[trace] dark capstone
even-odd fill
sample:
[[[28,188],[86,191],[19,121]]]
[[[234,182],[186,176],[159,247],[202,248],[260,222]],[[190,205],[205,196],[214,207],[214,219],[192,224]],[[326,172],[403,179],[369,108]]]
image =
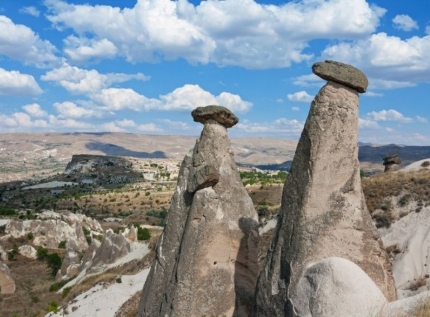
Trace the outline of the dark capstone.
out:
[[[191,114],[195,122],[199,122],[204,124],[207,120],[211,119],[216,121],[221,124],[227,128],[231,127],[238,123],[239,119],[226,107],[213,105],[210,105],[205,107],[199,107],[193,110]]]
[[[347,86],[352,88],[356,90],[360,93],[365,93],[368,86],[368,80],[366,76],[358,69],[350,65],[334,61],[328,60],[324,62],[318,62],[313,65],[312,68],[313,73],[325,80],[329,81],[333,81]]]

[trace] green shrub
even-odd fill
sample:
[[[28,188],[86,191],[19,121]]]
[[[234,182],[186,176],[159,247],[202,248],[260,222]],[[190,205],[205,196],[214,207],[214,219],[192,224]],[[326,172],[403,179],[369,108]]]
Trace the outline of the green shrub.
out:
[[[33,240],[34,238],[34,234],[31,232],[30,231],[27,235],[27,239],[29,240]]]
[[[58,246],[58,248],[60,248],[65,249],[66,247],[66,240],[64,240],[60,242]]]
[[[60,256],[56,253],[51,253],[53,254],[48,254],[47,259],[48,268],[49,266],[51,269],[51,273],[54,277],[56,275],[58,271],[61,267],[62,261]]]
[[[63,289],[62,293],[62,297],[65,298],[69,293],[72,288],[73,287],[67,287]]]
[[[0,215],[6,216],[15,215],[16,213],[15,209],[11,208],[13,207],[5,206],[0,206]]]
[[[116,278],[116,282],[118,283],[122,283],[122,279],[121,276],[120,276]]]
[[[40,245],[37,249],[37,259],[40,260],[45,260],[47,258],[48,254],[48,250],[45,248],[41,246]]]
[[[56,314],[58,311],[58,303],[55,301],[51,301],[53,302],[50,302],[48,307],[47,310],[49,312],[54,312]]]
[[[137,228],[138,230],[137,234],[138,240],[145,241],[150,239],[151,237],[151,235],[148,229],[146,228],[141,228],[140,226]]]

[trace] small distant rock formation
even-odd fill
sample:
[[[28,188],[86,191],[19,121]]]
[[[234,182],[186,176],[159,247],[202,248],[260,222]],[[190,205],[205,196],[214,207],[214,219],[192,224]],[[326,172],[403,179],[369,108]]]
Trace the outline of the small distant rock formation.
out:
[[[227,129],[239,121],[228,108],[217,106],[202,107],[192,111],[193,120],[204,124],[203,131],[192,152],[185,156],[181,166],[177,184],[167,216],[165,228],[157,247],[156,257],[143,290],[138,316],[144,317],[191,316],[248,316],[258,273],[258,253],[259,247],[258,218],[252,202],[241,182],[233,156]]]
[[[57,281],[64,279],[69,279],[74,277],[79,274],[79,270],[81,263],[80,254],[74,250],[69,248],[67,250],[60,269],[57,273],[56,278]]]
[[[36,259],[37,257],[37,253],[36,249],[29,245],[21,245],[18,250],[20,254],[28,258],[32,259]]]
[[[121,234],[116,234],[110,229],[108,229],[102,241],[100,246],[97,250],[92,260],[91,268],[87,271],[92,273],[99,270],[104,265],[108,264],[113,263],[119,259],[130,253],[131,249],[129,241]]]
[[[285,183],[279,221],[268,255],[257,285],[255,304],[250,316],[259,317],[324,316],[306,314],[307,309],[303,303],[303,291],[300,286],[307,273],[310,266],[331,257],[338,257],[346,259],[358,265],[376,284],[389,301],[396,299],[396,292],[392,276],[391,265],[378,233],[373,224],[365,203],[361,185],[358,157],[358,92],[364,92],[367,88],[367,80],[362,72],[350,65],[329,61],[313,65],[314,74],[329,80],[316,96],[313,102],[293,160],[291,171]]]
[[[399,167],[402,162],[400,158],[399,158],[397,154],[392,154],[394,155],[390,155],[383,158],[383,164],[385,167],[384,173],[385,172],[390,172],[399,170]]]
[[[0,263],[0,294],[4,295],[8,294],[12,294],[15,293],[16,287],[15,282],[10,273],[9,269],[7,265],[1,262]]]

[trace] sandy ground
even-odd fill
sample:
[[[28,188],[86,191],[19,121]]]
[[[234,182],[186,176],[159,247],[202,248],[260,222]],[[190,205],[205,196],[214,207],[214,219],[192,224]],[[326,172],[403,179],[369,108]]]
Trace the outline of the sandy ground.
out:
[[[64,310],[62,308],[57,314],[51,313],[47,314],[46,317],[62,316],[75,317],[113,317],[120,307],[131,297],[142,289],[148,275],[150,269],[146,269],[134,275],[125,275],[121,276],[121,283],[115,283],[106,287],[102,284],[98,284],[89,290],[76,297]]]

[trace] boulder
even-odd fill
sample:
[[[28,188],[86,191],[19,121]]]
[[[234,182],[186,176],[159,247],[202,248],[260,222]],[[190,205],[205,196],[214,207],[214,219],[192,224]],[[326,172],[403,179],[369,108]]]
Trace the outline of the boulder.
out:
[[[368,79],[361,71],[354,67],[350,65],[330,60],[327,60],[323,62],[317,62],[312,66],[312,70],[314,74],[328,81],[333,81],[344,85],[350,87],[354,89],[360,93],[364,93],[366,91],[368,84]]]
[[[254,309],[250,316],[267,316],[274,317],[295,316],[295,307],[301,302],[298,285],[307,267],[326,258],[339,257],[347,259],[358,265],[376,284],[389,301],[396,299],[396,293],[389,259],[367,209],[362,190],[358,157],[358,94],[356,90],[334,82],[328,82],[320,91],[312,103],[310,111],[295,154],[290,173],[285,183],[279,220],[257,287]]]
[[[29,245],[22,245],[24,246],[20,246],[18,250],[20,254],[28,258],[35,259],[37,258],[37,252],[35,248]]]
[[[9,269],[7,265],[1,262],[0,263],[0,294],[4,295],[5,294],[12,294],[15,292],[16,288],[15,282],[10,273]]]
[[[176,188],[166,220],[166,225],[157,247],[156,257],[144,287],[138,315],[142,317],[169,316],[248,316],[258,273],[258,252],[259,248],[258,219],[251,200],[241,182],[234,160],[226,128],[233,124],[226,122],[225,118],[236,118],[225,108],[211,106],[206,109],[198,108],[192,113],[195,120],[204,123],[203,131],[192,152],[186,155],[182,163]]]
[[[222,125],[227,128],[231,127],[238,123],[239,120],[228,108],[220,106],[212,105],[211,106],[199,107],[193,110],[191,114],[195,122],[199,122],[205,124],[207,120],[214,120]]]
[[[320,261],[310,266],[306,269],[297,286],[299,296],[298,301],[295,307],[297,315],[303,317],[325,317],[342,316],[367,317],[372,316],[369,312],[379,312],[388,303],[381,291],[364,271],[351,261],[342,258],[332,257]]]

